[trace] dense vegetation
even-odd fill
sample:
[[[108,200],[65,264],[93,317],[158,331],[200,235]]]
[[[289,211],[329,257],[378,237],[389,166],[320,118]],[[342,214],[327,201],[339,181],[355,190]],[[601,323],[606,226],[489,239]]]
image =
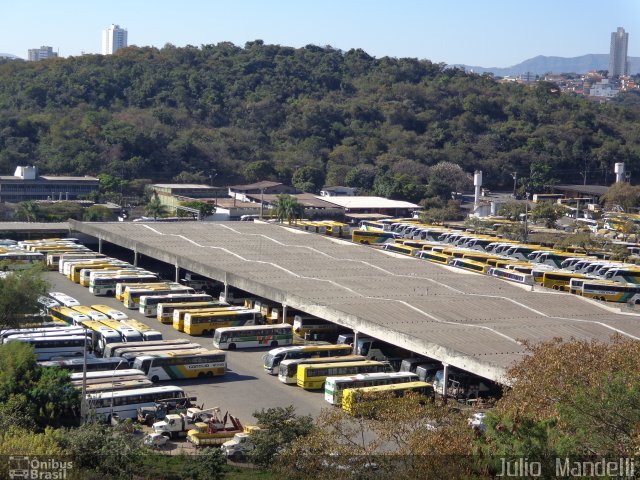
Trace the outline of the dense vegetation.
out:
[[[555,182],[579,184],[586,169],[588,183],[611,181],[614,162],[626,162],[628,172],[640,172],[640,112],[629,94],[629,101],[603,105],[560,93],[554,84],[540,82],[531,87],[498,83],[490,77],[474,75],[419,59],[374,58],[361,50],[342,51],[310,45],[299,49],[265,44],[258,40],[241,47],[228,43],[198,47],[127,48],[112,56],[89,55],[38,62],[3,61],[0,65],[0,172],[11,173],[16,165],[35,164],[46,174],[108,174],[107,180],[150,179],[225,183],[273,178],[312,190],[325,185],[345,184],[390,197],[419,200],[430,194],[441,194],[442,185],[430,168],[444,161],[459,165],[468,173],[482,168],[486,186],[512,188],[512,171],[538,188]]]

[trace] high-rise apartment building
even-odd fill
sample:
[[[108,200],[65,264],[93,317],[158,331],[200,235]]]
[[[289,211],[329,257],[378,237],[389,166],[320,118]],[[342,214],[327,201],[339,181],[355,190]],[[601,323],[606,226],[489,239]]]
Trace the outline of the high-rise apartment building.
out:
[[[113,24],[102,32],[102,55],[109,55],[114,53],[121,48],[127,47],[127,30],[122,28],[118,25]]]
[[[40,48],[32,49],[28,49],[28,61],[37,61],[49,58],[58,57],[58,53],[53,51],[52,47],[48,46],[41,46]]]
[[[616,32],[611,33],[610,55],[609,62],[609,69],[608,73],[610,78],[625,76],[628,74],[627,51],[628,47],[628,35],[622,27],[618,27]]]

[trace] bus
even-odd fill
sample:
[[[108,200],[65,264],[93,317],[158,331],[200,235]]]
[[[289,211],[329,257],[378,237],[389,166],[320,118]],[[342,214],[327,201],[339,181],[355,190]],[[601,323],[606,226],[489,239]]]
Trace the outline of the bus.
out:
[[[88,343],[86,335],[71,335],[67,336],[53,337],[48,336],[30,337],[30,336],[6,338],[5,343],[15,341],[29,344],[33,346],[37,361],[44,360],[50,360],[56,357],[68,357],[83,356],[85,343]]]
[[[388,363],[384,362],[369,360],[359,362],[329,363],[304,364],[298,365],[297,378],[297,385],[307,390],[324,389],[326,378],[333,376],[346,376],[367,373],[376,373],[385,372],[389,373],[393,370]]]
[[[121,357],[113,357],[109,358],[86,358],[86,368],[87,372],[94,371],[103,371],[107,370],[112,371],[117,369],[121,364],[126,365],[126,360]],[[40,365],[44,367],[57,367],[72,372],[82,372],[84,367],[85,362],[83,358],[71,358],[73,359],[53,360],[39,362]]]
[[[176,285],[172,285],[156,288],[136,288],[126,287],[123,297],[123,302],[126,307],[130,309],[139,309],[140,297],[147,295],[163,295],[172,293],[175,294],[189,294],[187,293],[195,294],[195,289],[178,284]]]
[[[99,321],[88,320],[81,323],[88,329],[91,330],[91,339],[92,337],[91,345],[94,352],[101,355],[108,344],[113,343],[119,343],[123,341],[121,334],[117,331],[107,326]]]
[[[111,257],[105,257],[101,258],[75,259],[69,261],[65,260],[62,266],[63,271],[62,272],[67,278],[72,279],[77,267],[84,268],[91,268],[92,266],[104,264],[112,260]]]
[[[156,402],[167,400],[177,400],[182,402],[186,405],[188,402],[187,396],[182,388],[175,386],[160,386],[148,388],[96,393],[88,395],[88,405],[91,411],[101,420],[111,421],[111,417],[115,414],[122,419],[129,418],[133,419],[137,418],[137,414],[138,408],[149,407],[155,406]]]
[[[337,334],[340,327],[336,324],[329,321],[308,315],[294,315],[293,332],[298,336],[304,338],[308,335],[321,334]]]
[[[147,288],[156,289],[165,288],[168,286],[184,286],[178,283],[166,281],[156,278],[152,280],[142,281],[144,282],[139,281],[139,278],[132,279],[134,280],[123,282],[117,282],[115,289],[115,299],[122,302],[124,299],[124,295],[127,287],[136,288]]]
[[[376,244],[393,243],[396,238],[402,238],[402,236],[396,233],[387,231],[377,230],[367,230],[355,229],[351,231],[351,240],[355,243],[371,245],[372,244]]]
[[[219,306],[190,309],[178,309],[173,311],[172,327],[178,331],[184,332],[184,320],[186,315],[189,314],[193,317],[199,314],[212,314],[229,312],[255,310],[240,306],[231,306],[222,301]]]
[[[133,329],[138,331],[141,335],[144,341],[159,341],[163,340],[163,336],[161,332],[153,329],[145,324],[134,319],[126,319],[121,321],[124,324]]]
[[[509,269],[503,268],[489,268],[488,275],[513,282],[521,284],[533,286],[534,282],[533,275]]]
[[[154,274],[150,273],[131,273],[127,274],[109,275],[104,274],[100,275],[90,275],[89,291],[96,296],[116,296],[117,285],[132,285],[150,282],[157,281],[158,277]]]
[[[93,264],[89,267],[83,268],[78,268],[72,267],[72,281],[88,288],[90,275],[93,272],[103,272],[105,273],[118,270],[125,270],[129,267],[133,269],[132,265],[126,262],[116,261],[106,261],[105,263]]]
[[[84,334],[84,329],[82,327],[74,326],[60,326],[54,327],[42,327],[22,328],[8,329],[0,331],[0,344],[3,343],[4,339],[14,336],[57,336],[80,335]]]
[[[94,267],[86,269],[82,269],[80,272],[80,280],[79,282],[81,286],[88,287],[91,285],[91,279],[99,276],[112,276],[132,274],[136,274],[141,272],[141,270],[135,267],[129,265],[127,266],[122,266],[118,264],[110,264],[112,265],[102,268],[96,268]]]
[[[120,334],[123,342],[137,342],[144,341],[142,334],[138,330],[123,322],[117,320],[109,319],[101,320],[101,323],[114,330]]]
[[[80,244],[78,247],[68,247],[64,249],[57,250],[47,253],[46,258],[46,264],[48,269],[53,270],[58,270],[61,258],[65,258],[69,259],[74,258],[96,258],[91,255],[103,255],[101,254],[96,254],[86,247]]]
[[[630,283],[635,284],[640,283],[640,266],[636,267],[628,267],[624,268],[614,269],[607,271],[604,277],[605,280],[626,283]]]
[[[293,337],[292,326],[286,322],[281,324],[259,325],[253,325],[217,328],[213,338],[214,348],[234,350],[238,348],[243,348],[264,347],[269,346],[273,348],[280,346],[292,345],[293,341]]]
[[[572,278],[570,281],[568,289],[569,293],[577,295],[581,295],[582,293],[582,286],[585,280],[584,278]]]
[[[0,254],[0,270],[7,271],[19,270],[28,268],[35,263],[42,262],[44,263],[45,257],[42,253],[26,252],[17,250],[15,251],[5,251]]]
[[[226,352],[219,350],[206,350],[189,352],[185,351],[162,353],[153,353],[136,357],[133,365],[134,369],[142,370],[149,379],[155,383],[159,381],[195,378],[211,378],[215,376],[223,376],[226,372]]]
[[[143,356],[164,354],[167,353],[181,354],[188,353],[195,353],[207,351],[207,349],[198,344],[188,344],[183,347],[159,347],[135,347],[129,350],[122,350],[121,356],[127,360],[130,368],[132,368],[136,358]]]
[[[564,291],[568,291],[569,289],[570,282],[572,278],[588,278],[587,276],[580,274],[571,272],[553,271],[548,271],[543,274],[542,281],[542,286],[547,288],[551,288],[555,290]]]
[[[125,391],[131,389],[142,389],[152,387],[153,383],[146,377],[141,378],[125,377],[126,378],[109,380],[103,379],[103,382],[99,383],[97,382],[86,385],[86,395],[98,393],[116,391]],[[78,385],[74,385],[77,389],[82,390],[82,384]]]
[[[213,297],[211,295],[200,293],[187,293],[185,294],[143,295],[140,299],[139,308],[139,312],[146,316],[157,316],[158,303],[173,303],[196,302],[200,302],[213,301]]]
[[[128,377],[133,378],[146,378],[143,372],[138,370],[130,369],[124,368],[126,369],[99,370],[87,371],[85,376],[83,371],[75,372],[71,372],[69,376],[71,383],[75,385],[80,384],[80,386],[84,380],[87,383],[103,383],[113,378],[121,380]]]
[[[64,273],[64,267],[65,263],[72,261],[86,260],[95,259],[106,258],[106,255],[91,251],[84,251],[80,252],[70,252],[60,253],[57,264],[59,273]],[[56,255],[56,251],[52,254]]]
[[[433,250],[422,250],[416,254],[416,257],[422,259],[427,260],[431,262],[438,263],[446,265],[448,264],[451,258],[450,256]]]
[[[345,356],[353,354],[353,347],[346,344],[339,344],[335,345],[304,345],[284,347],[279,347],[271,350],[263,357],[264,361],[264,367],[267,373],[274,375],[279,375],[279,366],[282,361],[286,359],[318,359],[339,356]]]
[[[278,370],[278,380],[286,384],[297,384],[297,366],[301,364],[320,363],[318,362],[327,363],[360,361],[368,360],[365,356],[359,355],[345,355],[347,356],[328,357],[320,359],[314,358],[308,358],[306,359],[302,358],[283,360],[280,364]]]
[[[80,325],[84,322],[90,320],[89,317],[69,307],[60,306],[58,307],[52,307],[50,310],[50,314],[52,318],[65,322],[72,325]]]
[[[549,265],[555,268],[560,269],[563,262],[569,258],[576,256],[571,253],[545,251],[533,259],[534,263]]]
[[[493,255],[481,252],[476,251],[472,252],[464,253],[462,258],[479,262],[489,265],[489,260],[498,261],[504,261],[504,259]]]
[[[490,268],[486,263],[476,261],[463,258],[452,258],[449,263],[449,265],[455,267],[470,271],[476,273],[487,273]]]
[[[212,335],[218,328],[225,327],[233,327],[249,325],[254,325],[257,311],[242,308],[234,311],[204,312],[187,312],[184,316],[184,333],[191,335]]]
[[[107,316],[108,318],[119,321],[128,319],[128,316],[123,312],[119,310],[113,308],[107,305],[95,304],[90,307],[95,311],[97,311]]]
[[[164,346],[165,349],[170,348],[181,349],[183,345],[188,345],[192,343],[186,339],[177,339],[175,340],[143,341],[144,342],[119,342],[108,344],[105,348],[103,354],[103,358],[114,356],[122,356],[123,351],[128,351],[133,348],[140,347],[144,347],[151,348],[157,346]]]
[[[420,251],[420,248],[413,247],[405,244],[387,243],[383,246],[383,250],[408,256],[415,256],[416,253]]]
[[[197,302],[162,303],[158,303],[156,317],[161,323],[169,324],[173,324],[174,312],[176,310],[184,311],[218,307],[229,306],[226,302],[221,302],[218,300],[211,300],[213,301]]]
[[[110,318],[106,315],[89,307],[80,305],[79,306],[70,307],[74,310],[86,316],[91,320],[102,321]]]
[[[345,389],[343,393],[342,406],[343,410],[350,415],[358,416],[365,415],[371,415],[375,410],[377,404],[391,398],[399,398],[411,393],[423,398],[435,398],[433,386],[429,383],[419,381],[409,382],[350,389]]]
[[[325,382],[324,397],[327,402],[333,405],[340,406],[342,403],[342,397],[345,389],[350,389],[410,382],[419,381],[419,377],[416,373],[408,372],[393,372],[389,373],[373,373],[350,376],[328,377]]]
[[[636,304],[640,303],[640,284],[624,284],[613,282],[609,282],[605,280],[583,280],[581,295],[584,297],[609,302],[627,303]]]

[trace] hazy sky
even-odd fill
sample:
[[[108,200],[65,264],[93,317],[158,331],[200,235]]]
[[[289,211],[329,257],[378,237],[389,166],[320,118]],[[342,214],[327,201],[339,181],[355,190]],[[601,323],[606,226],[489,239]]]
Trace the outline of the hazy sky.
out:
[[[163,47],[167,42],[176,46],[212,44],[228,40],[241,47],[248,41],[261,39],[268,43],[299,47],[309,44],[328,45],[344,50],[360,47],[373,56],[415,57],[438,62],[489,67],[507,67],[537,55],[570,57],[593,53],[609,53],[610,33],[623,26],[629,34],[628,56],[640,56],[640,0],[460,0],[454,1],[432,0],[261,0],[138,0],[97,2],[89,0],[3,0],[0,4],[0,53],[10,53],[26,59],[28,49],[51,45],[62,57],[101,52],[101,31],[113,23],[128,30],[129,45]]]

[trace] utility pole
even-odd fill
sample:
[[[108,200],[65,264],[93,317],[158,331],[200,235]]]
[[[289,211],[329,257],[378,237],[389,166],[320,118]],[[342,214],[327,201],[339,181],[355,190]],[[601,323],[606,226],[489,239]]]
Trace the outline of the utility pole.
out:
[[[515,199],[516,195],[517,177],[517,172],[512,172],[511,175],[514,181],[513,190],[513,196]]]
[[[260,220],[264,219],[263,218],[263,210],[264,202],[263,198],[264,194],[264,188],[261,188],[261,192],[260,209]]]
[[[525,244],[528,240],[528,210],[529,192],[525,192],[525,209],[524,230],[524,242]]]

